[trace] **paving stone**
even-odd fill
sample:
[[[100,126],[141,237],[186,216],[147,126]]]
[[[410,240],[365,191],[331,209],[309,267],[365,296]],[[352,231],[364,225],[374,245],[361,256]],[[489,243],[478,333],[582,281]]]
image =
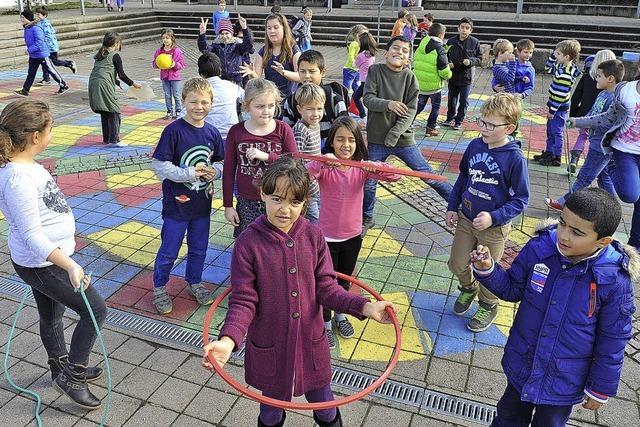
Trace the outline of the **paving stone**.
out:
[[[445,421],[438,420],[433,418],[429,418],[418,414],[414,414],[411,423],[411,427],[454,427],[458,425]]]
[[[172,374],[177,368],[181,366],[188,356],[186,352],[163,347],[159,347],[140,365],[144,367],[167,374]]]
[[[397,427],[410,426],[412,415],[410,412],[401,411],[397,409],[381,406],[372,406],[363,423],[363,427],[378,427],[382,425],[385,425]]]
[[[39,335],[27,331],[23,331],[19,334],[14,336],[11,344],[10,351],[11,355],[17,358],[22,358],[26,357],[42,345]],[[6,349],[6,345],[3,346],[3,350]]]
[[[114,426],[121,426],[140,408],[143,403],[142,401],[116,392],[112,393],[112,399],[111,410],[109,414],[108,421],[109,425]],[[86,414],[85,418],[94,422],[100,422],[102,414],[101,411],[91,411]]]
[[[136,366],[116,359],[109,358],[109,362],[111,377],[112,386],[113,388],[117,385],[128,375],[136,368]],[[98,366],[104,368],[103,359],[102,355],[92,354],[90,356],[89,364],[92,366]],[[98,381],[98,384],[104,385],[106,387],[105,383],[106,379],[104,376],[103,379]]]
[[[202,385],[206,384],[213,375],[213,374],[205,370],[201,365],[202,358],[197,356],[189,356],[184,362],[173,374],[173,376],[187,381]],[[224,369],[227,369],[226,365]]]
[[[131,337],[124,343],[117,348],[110,356],[112,358],[121,360],[132,364],[139,365],[143,362],[155,351],[155,347],[142,340]]]
[[[5,319],[9,320],[5,323],[11,324],[14,315],[18,308],[19,304],[18,302],[4,298],[0,302],[0,319],[5,320]]]
[[[44,425],[49,425],[59,427],[74,426],[81,418],[81,416],[71,414],[49,407],[44,410],[40,415],[41,418]]]
[[[23,388],[28,388],[48,371],[43,368],[21,360],[9,368],[9,372],[15,384]],[[0,387],[10,391],[14,390],[12,386],[6,380],[4,376],[0,380]]]
[[[432,357],[427,376],[427,385],[434,385],[450,389],[464,391],[469,367],[463,364],[434,357]]]
[[[34,402],[21,396],[16,396],[11,400],[0,408],[0,419],[5,420],[11,420],[10,424],[13,426],[25,426],[32,420],[34,420]]]
[[[238,398],[236,395],[225,393],[221,391],[208,388],[203,388],[197,393],[195,397],[183,412],[183,413],[202,420],[205,420],[211,423],[220,423]],[[245,419],[254,419],[254,417],[246,415]],[[234,425],[225,421],[224,425]]]
[[[114,330],[108,327],[104,327],[101,331],[105,347],[109,356],[113,353],[125,342],[131,337],[123,333]],[[102,355],[101,349],[97,341],[92,350],[96,354]]]
[[[199,385],[171,377],[169,377],[153,394],[149,399],[149,401],[177,412],[183,412],[185,409],[202,387]]]
[[[498,401],[502,395],[506,387],[507,383],[505,376],[501,373],[485,369],[475,367],[471,367],[468,378],[468,382],[466,391],[471,394],[488,398]]]
[[[186,426],[191,427],[210,427],[212,424],[208,422],[204,421],[182,414],[174,421],[173,426],[178,427]]]
[[[121,393],[140,399],[145,400],[149,398],[156,390],[169,376],[141,367],[136,367],[130,374],[115,387],[115,390]]]
[[[597,411],[597,417],[598,423],[606,426],[625,427],[637,427],[640,423],[639,408],[637,402],[631,402],[615,398],[611,398],[602,408]]]
[[[128,427],[170,426],[179,414],[164,408],[148,403],[139,409],[124,425]]]
[[[472,362],[473,365],[480,368],[484,368],[496,371],[502,371],[501,360],[504,352],[504,348],[492,346],[489,346],[484,348],[476,348],[473,353]]]

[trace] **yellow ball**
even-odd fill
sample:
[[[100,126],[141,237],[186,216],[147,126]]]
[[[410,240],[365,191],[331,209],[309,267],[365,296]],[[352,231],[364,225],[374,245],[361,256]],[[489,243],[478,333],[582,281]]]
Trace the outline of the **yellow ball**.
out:
[[[157,56],[155,61],[158,68],[164,70],[171,68],[173,63],[173,60],[171,56],[167,54],[162,53]]]

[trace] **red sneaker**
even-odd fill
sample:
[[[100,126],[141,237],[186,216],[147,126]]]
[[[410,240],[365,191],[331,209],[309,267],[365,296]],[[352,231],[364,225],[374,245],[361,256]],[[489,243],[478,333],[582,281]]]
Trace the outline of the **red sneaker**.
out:
[[[551,209],[559,212],[563,210],[563,205],[556,201],[556,200],[549,198],[545,198],[545,204]]]

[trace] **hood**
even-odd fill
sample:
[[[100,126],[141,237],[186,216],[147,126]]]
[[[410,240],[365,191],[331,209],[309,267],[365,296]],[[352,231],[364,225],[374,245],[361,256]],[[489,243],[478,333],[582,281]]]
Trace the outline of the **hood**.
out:
[[[213,42],[213,43],[218,44],[228,45],[231,44],[241,44],[242,42],[241,38],[233,37],[230,43],[224,43],[221,39],[219,35],[217,35]]]
[[[610,245],[611,251],[609,251],[609,255],[606,254],[597,261],[597,264],[615,263],[617,265],[621,265],[628,273],[632,282],[637,283],[640,279],[640,256],[634,247],[620,242],[618,240],[614,240]],[[557,228],[558,220],[556,219],[548,218],[541,221],[535,226],[535,234],[539,234],[543,232],[555,230]]]
[[[425,47],[425,53],[430,53],[430,52],[435,50],[439,47],[443,45],[442,41],[437,38],[438,37],[426,36],[428,37],[428,41]]]
[[[490,149],[492,153],[502,152],[517,151],[521,151],[521,145],[522,145],[521,141],[511,138],[508,143],[500,147]],[[486,145],[481,136],[475,139],[481,144]]]

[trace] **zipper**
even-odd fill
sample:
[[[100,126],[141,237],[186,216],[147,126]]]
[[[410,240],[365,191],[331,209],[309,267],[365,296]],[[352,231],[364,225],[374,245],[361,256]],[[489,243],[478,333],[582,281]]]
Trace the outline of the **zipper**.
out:
[[[597,290],[597,286],[595,282],[591,282],[590,284],[589,295],[589,299],[588,316],[589,318],[593,317],[594,314],[596,310]]]

